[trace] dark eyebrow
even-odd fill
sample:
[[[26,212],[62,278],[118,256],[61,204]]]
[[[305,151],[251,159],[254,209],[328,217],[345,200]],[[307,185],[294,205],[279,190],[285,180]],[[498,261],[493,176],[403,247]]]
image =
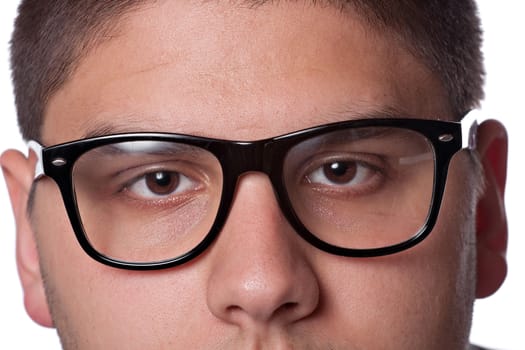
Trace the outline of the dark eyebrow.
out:
[[[132,131],[128,128],[130,127],[125,128],[118,125],[104,124],[99,124],[87,130],[82,136],[84,139],[104,136],[123,133],[130,132]]]
[[[382,107],[363,108],[359,110],[354,107],[345,108],[331,113],[327,117],[334,116],[342,120],[374,119],[389,119],[410,118],[414,118],[425,119],[431,116],[416,116],[411,113],[402,110],[393,106],[380,106]]]

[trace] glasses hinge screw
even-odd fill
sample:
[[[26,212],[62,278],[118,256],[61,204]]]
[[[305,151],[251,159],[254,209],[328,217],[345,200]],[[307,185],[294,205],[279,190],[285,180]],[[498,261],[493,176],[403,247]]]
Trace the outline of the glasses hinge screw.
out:
[[[449,142],[453,140],[454,138],[454,136],[450,134],[439,135],[439,140],[442,142]]]
[[[52,164],[57,167],[63,166],[68,162],[63,158],[57,158],[52,161]]]

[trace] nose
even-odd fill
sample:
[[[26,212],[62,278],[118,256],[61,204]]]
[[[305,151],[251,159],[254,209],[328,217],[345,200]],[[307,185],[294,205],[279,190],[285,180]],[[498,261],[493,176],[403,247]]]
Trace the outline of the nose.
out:
[[[238,186],[234,201],[227,221],[216,243],[210,253],[213,260],[212,270],[209,276],[207,294],[208,307],[215,316],[225,322],[244,328],[265,327],[271,324],[285,325],[307,317],[316,310],[319,300],[319,286],[317,277],[308,260],[307,251],[310,247],[295,233],[281,213],[270,183],[266,175],[253,173],[243,176]]]

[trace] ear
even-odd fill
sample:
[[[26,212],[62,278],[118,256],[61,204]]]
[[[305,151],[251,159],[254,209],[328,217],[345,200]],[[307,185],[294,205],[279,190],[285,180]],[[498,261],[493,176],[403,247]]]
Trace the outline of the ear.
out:
[[[505,279],[507,272],[506,252],[507,244],[507,223],[504,202],[504,195],[506,179],[507,159],[507,149],[508,141],[506,131],[502,124],[494,120],[490,120],[483,123],[478,127],[477,140],[477,149],[480,155],[485,177],[485,189],[479,200],[477,207],[477,285],[476,297],[481,298],[489,296],[497,291]]]
[[[27,209],[27,204],[33,181],[34,171],[34,165],[36,161],[34,154],[28,158],[18,151],[12,150],[7,150],[0,158],[0,162],[8,190],[15,219],[17,236],[16,245],[17,266],[24,293],[24,302],[27,313],[35,322],[43,326],[49,327],[53,326],[44,290],[43,280],[40,271],[40,267],[38,253],[35,238]]]

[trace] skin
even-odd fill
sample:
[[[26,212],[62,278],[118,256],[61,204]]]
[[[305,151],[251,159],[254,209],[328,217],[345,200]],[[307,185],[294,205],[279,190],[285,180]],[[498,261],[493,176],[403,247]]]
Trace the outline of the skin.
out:
[[[30,218],[24,213],[34,172],[35,156],[8,151],[0,158],[17,221],[17,259],[28,313],[38,324],[57,327],[65,349],[188,349],[463,349],[467,347],[473,299],[489,295],[499,288],[505,276],[506,223],[502,201],[505,183],[506,133],[499,123],[492,121],[479,126],[478,151],[486,179],[484,193],[476,194],[475,163],[465,150],[452,160],[444,201],[436,229],[423,243],[405,252],[386,257],[363,259],[337,257],[313,248],[292,230],[280,211],[267,177],[253,172],[242,177],[226,225],[217,240],[205,253],[183,266],[156,272],[133,272],[107,267],[92,260],[79,247],[68,221],[56,183],[49,179],[40,180],[36,189],[34,209]],[[41,142],[50,145],[81,138],[101,130],[178,132],[229,139],[254,140],[329,122],[356,118],[378,110],[396,110],[403,116],[451,119],[451,113],[438,79],[387,34],[365,26],[353,13],[298,3],[266,5],[256,9],[213,2],[196,5],[178,0],[153,3],[123,18],[112,36],[84,56],[70,80],[48,101]]]

